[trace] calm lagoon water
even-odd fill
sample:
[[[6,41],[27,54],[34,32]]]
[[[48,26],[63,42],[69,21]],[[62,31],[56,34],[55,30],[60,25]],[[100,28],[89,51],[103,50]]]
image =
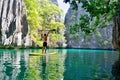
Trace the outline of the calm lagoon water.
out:
[[[39,56],[31,56],[28,54],[35,53],[40,53],[41,51],[41,49],[25,49],[21,50],[0,50],[0,80],[114,80],[117,72],[114,70],[118,70],[113,67],[116,63],[120,65],[120,61],[118,61],[119,63],[115,62],[118,60],[119,56],[119,54],[117,51],[105,50],[97,50],[71,49],[48,49],[47,51],[47,55]],[[58,52],[55,54],[48,54],[52,52]],[[119,73],[118,75],[120,75]]]

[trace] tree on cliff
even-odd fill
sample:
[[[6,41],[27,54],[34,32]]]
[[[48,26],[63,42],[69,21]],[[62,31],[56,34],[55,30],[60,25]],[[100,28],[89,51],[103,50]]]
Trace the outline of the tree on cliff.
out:
[[[106,26],[113,22],[113,44],[116,49],[120,49],[120,30],[119,32],[120,28],[120,0],[64,0],[65,3],[69,2],[73,7],[74,10],[78,10],[79,6],[79,4],[82,4],[82,8],[83,8],[91,15],[87,15],[85,14],[81,15],[80,20],[80,22],[75,24],[74,26],[73,24],[73,28],[74,28],[76,29],[73,29],[78,31],[79,28],[87,34],[89,34],[96,30],[98,28],[108,27]],[[92,23],[90,22],[93,21]]]
[[[38,35],[37,31],[36,33],[37,29],[44,30],[48,30],[55,29],[56,31],[56,33],[52,32],[54,33],[50,33],[50,46],[54,46],[58,44],[56,43],[58,43],[64,39],[64,35],[59,33],[63,32],[64,31],[60,29],[64,29],[65,27],[63,23],[61,22],[59,17],[62,13],[61,14],[62,10],[56,5],[51,3],[50,0],[24,0],[25,3],[27,8],[28,22],[30,26],[31,32],[31,37],[33,41],[41,46],[42,46],[42,40],[40,40],[40,36],[41,37],[39,33]]]

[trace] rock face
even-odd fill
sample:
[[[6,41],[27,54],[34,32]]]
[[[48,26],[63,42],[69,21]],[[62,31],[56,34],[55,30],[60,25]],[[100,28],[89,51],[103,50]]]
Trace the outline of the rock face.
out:
[[[51,0],[51,3],[54,4],[58,6],[58,1],[56,0]]]
[[[28,25],[26,12],[26,8],[24,3],[23,0],[0,0],[0,31],[1,29],[0,34],[0,44],[5,45],[9,45],[24,46],[29,46],[31,45],[30,34],[30,29]]]
[[[116,16],[113,21],[113,25],[114,23],[113,28],[113,34],[112,37],[113,35],[112,41],[113,45],[116,49],[120,51],[120,15],[118,16]]]
[[[84,35],[82,31],[81,31],[77,34],[70,34],[70,25],[76,23],[78,23],[79,22],[80,14],[87,14],[83,8],[81,8],[82,4],[79,4],[79,8],[78,11],[74,11],[72,10],[72,6],[70,7],[65,17],[66,32],[66,36],[65,34],[67,41],[67,47],[74,48],[93,48],[97,49],[95,48],[102,49],[113,49],[112,42],[112,25],[109,26],[105,28],[99,29],[92,35],[88,36]]]

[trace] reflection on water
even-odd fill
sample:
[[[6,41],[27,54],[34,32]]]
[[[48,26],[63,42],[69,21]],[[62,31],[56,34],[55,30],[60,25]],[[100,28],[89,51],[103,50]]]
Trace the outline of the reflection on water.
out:
[[[23,80],[24,78],[25,73],[27,66],[28,68],[28,64],[29,54],[28,56],[29,51],[25,50],[27,51],[21,51],[23,50],[18,51],[12,50],[0,50],[0,80]]]
[[[42,66],[41,77],[44,79],[42,80],[46,80],[47,79],[46,75],[47,77],[46,71],[46,67],[47,59],[46,61],[47,57],[48,56],[43,55],[42,58]]]
[[[120,80],[120,76],[119,78],[120,72],[120,55],[118,58],[118,52],[114,51],[100,50],[87,50],[69,49],[51,49],[47,50],[47,53],[56,52],[58,53],[56,54],[50,54],[39,56],[29,56],[29,54],[34,53],[38,53],[41,51],[37,49],[29,49],[27,50],[0,50],[0,80]]]
[[[119,53],[119,57],[117,61],[113,64],[112,69],[112,73],[114,77],[113,76],[113,80],[120,80],[120,55]]]

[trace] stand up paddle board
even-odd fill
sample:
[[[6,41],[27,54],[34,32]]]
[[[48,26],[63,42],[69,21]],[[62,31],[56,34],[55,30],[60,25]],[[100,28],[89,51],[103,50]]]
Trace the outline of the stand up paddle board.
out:
[[[40,56],[52,54],[56,54],[58,52],[51,52],[49,53],[44,53],[46,54],[38,53],[32,53],[28,55],[30,56]]]

